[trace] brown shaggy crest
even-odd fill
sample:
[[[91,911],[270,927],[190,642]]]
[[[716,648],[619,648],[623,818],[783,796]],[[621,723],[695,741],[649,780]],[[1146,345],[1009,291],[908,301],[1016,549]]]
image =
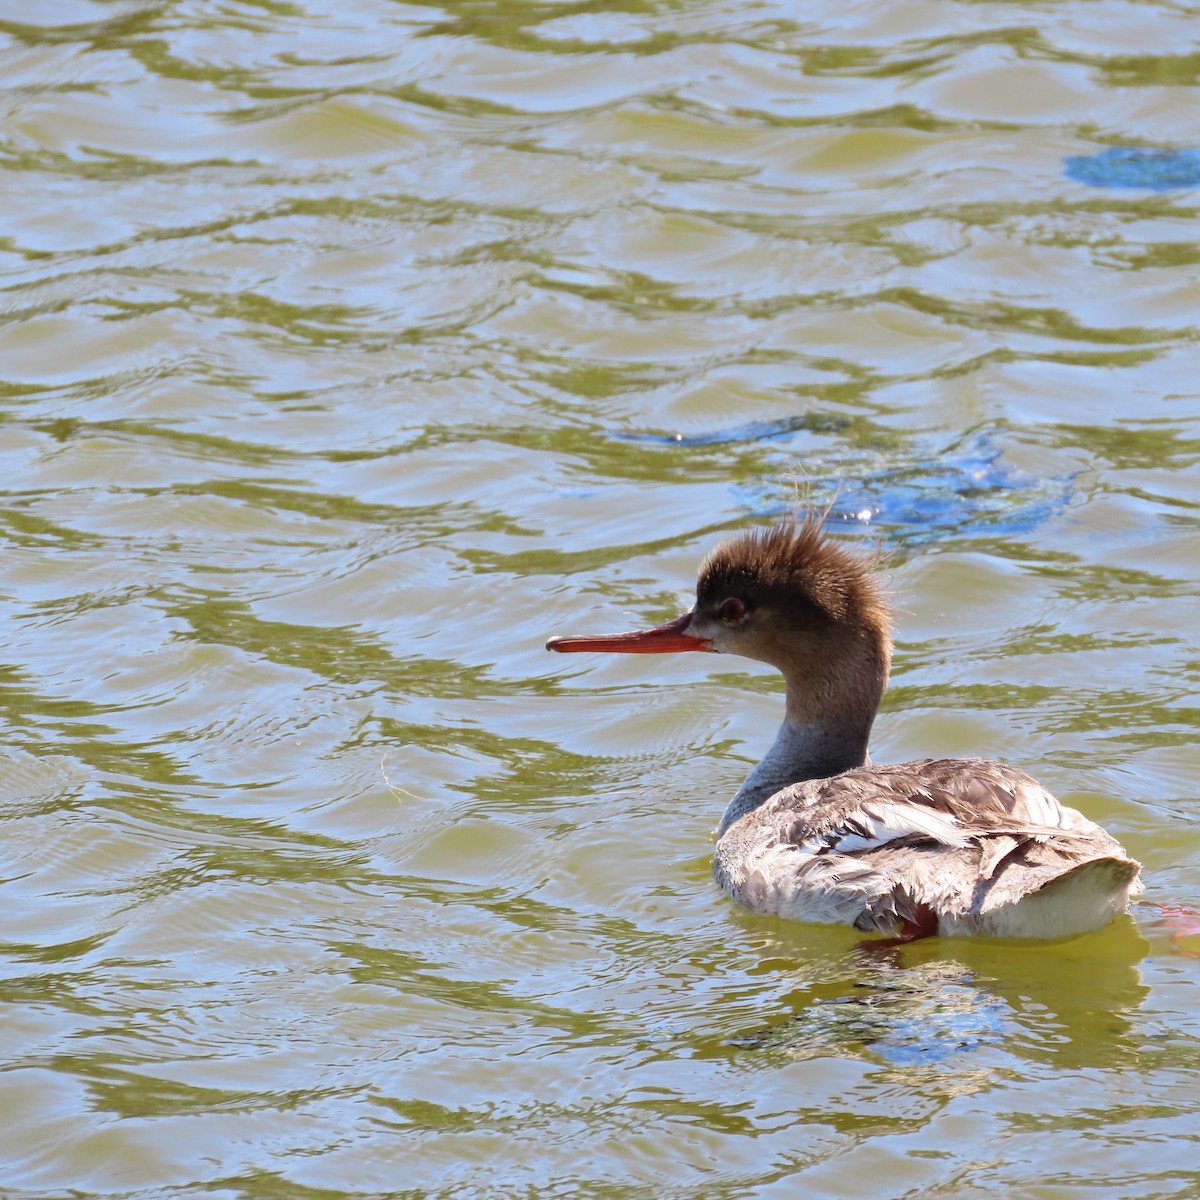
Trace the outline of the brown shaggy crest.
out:
[[[749,593],[783,594],[806,602],[838,623],[866,626],[885,634],[891,631],[891,612],[878,572],[877,559],[853,552],[830,538],[820,515],[810,512],[802,519],[764,529],[748,531],[716,546],[700,566],[697,588],[699,596],[718,602],[728,596]]]

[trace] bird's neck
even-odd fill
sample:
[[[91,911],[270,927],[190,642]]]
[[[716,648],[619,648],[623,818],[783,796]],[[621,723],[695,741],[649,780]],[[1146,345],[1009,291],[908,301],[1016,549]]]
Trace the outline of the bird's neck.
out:
[[[762,805],[769,797],[788,785],[812,779],[827,778],[866,763],[868,741],[875,710],[863,717],[841,715],[834,719],[797,710],[790,694],[787,713],[773,745],[758,765],[753,769],[729,804],[718,829],[718,838],[738,819]]]

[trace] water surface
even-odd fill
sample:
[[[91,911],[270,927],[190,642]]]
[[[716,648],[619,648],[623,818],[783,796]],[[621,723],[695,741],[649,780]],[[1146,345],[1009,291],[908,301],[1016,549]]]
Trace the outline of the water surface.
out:
[[[13,1197],[863,1197],[1193,1197],[1200,1192],[1200,937],[1163,924],[1158,906],[1200,906],[1196,655],[1200,431],[1196,191],[1096,187],[1067,176],[1067,160],[1123,146],[1168,151],[1200,146],[1195,12],[1167,2],[785,4],[638,0],[623,3],[63,3],[0,15],[0,375],[3,897],[0,1182]],[[710,881],[711,833],[727,797],[773,736],[783,697],[775,676],[741,660],[555,658],[541,648],[550,632],[614,630],[681,611],[700,555],[722,534],[791,510],[799,497],[830,504],[839,529],[888,553],[900,624],[894,679],[873,739],[877,759],[985,752],[1022,765],[1120,837],[1145,864],[1148,894],[1132,919],[1058,947],[932,940],[891,959],[862,957],[850,931],[784,925],[736,912]]]

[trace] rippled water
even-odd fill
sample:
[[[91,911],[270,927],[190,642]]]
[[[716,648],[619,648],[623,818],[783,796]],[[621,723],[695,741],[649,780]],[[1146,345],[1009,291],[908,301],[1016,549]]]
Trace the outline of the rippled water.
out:
[[[1196,191],[1095,187],[1066,176],[1065,162],[1122,146],[1187,150],[1200,144],[1196,12],[1170,2],[736,4],[732,2],[63,3],[6,7],[0,20],[0,291],[3,944],[0,1188],[9,1197],[1039,1197],[1194,1197],[1200,1193],[1200,935],[1163,924],[1158,906],[1200,905],[1196,654],[1200,421]],[[544,637],[668,617],[685,601],[697,559],[719,534],[791,508],[798,493],[832,505],[847,534],[889,547],[900,614],[896,674],[873,743],[877,759],[982,751],[1018,762],[1114,831],[1145,864],[1149,893],[1133,919],[1059,947],[928,941],[891,960],[862,959],[851,932],[767,922],[733,910],[709,878],[710,835],[727,796],[772,736],[782,702],[777,678],[737,660],[551,658]]]

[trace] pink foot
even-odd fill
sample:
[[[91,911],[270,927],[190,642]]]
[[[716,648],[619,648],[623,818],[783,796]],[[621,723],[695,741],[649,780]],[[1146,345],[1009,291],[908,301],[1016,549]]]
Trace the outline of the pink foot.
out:
[[[868,951],[883,951],[936,935],[938,930],[938,918],[936,912],[927,906],[922,905],[917,907],[912,920],[906,919],[902,921],[898,936],[867,941],[860,943],[858,948]]]
[[[1161,905],[1160,909],[1162,924],[1170,933],[1170,939],[1179,954],[1189,957],[1200,959],[1200,949],[1194,950],[1186,948],[1183,944],[1184,939],[1200,939],[1200,911],[1189,907],[1176,905]]]

